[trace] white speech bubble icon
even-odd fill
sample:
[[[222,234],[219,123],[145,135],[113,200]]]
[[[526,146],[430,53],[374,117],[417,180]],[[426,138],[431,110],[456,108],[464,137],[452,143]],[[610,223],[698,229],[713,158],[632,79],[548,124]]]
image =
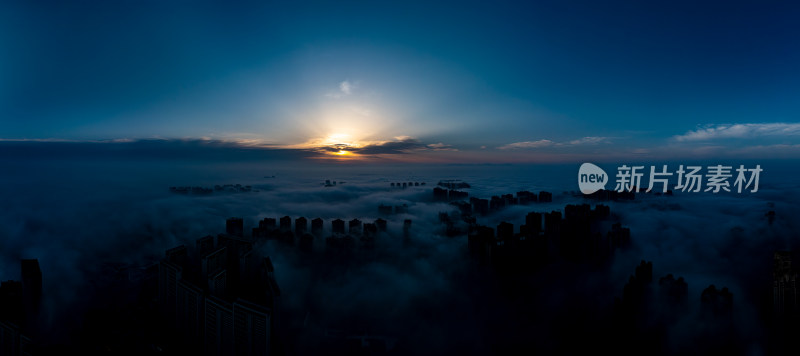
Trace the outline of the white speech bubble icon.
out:
[[[583,163],[580,167],[578,177],[578,183],[580,190],[583,194],[591,194],[601,189],[604,189],[609,177],[603,169],[591,163]]]

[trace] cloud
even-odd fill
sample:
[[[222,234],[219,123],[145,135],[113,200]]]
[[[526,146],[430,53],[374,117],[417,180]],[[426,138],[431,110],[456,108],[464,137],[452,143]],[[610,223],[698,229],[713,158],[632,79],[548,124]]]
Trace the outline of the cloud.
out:
[[[233,141],[209,139],[133,139],[127,140],[93,141],[48,141],[26,140],[20,141],[0,140],[0,158],[17,159],[29,159],[46,158],[50,159],[65,158],[109,158],[170,159],[222,161],[287,160],[292,161],[318,155],[312,150],[280,147],[250,140],[237,140]]]
[[[529,141],[519,142],[513,143],[498,147],[498,149],[523,149],[536,148],[549,147],[555,145],[555,142],[545,139],[535,141]]]
[[[322,217],[326,233],[333,218],[374,220],[379,204],[410,206],[408,214],[388,215],[388,233],[379,237],[374,251],[354,250],[345,263],[326,257],[323,238],[314,239],[314,251],[309,255],[271,240],[258,249],[272,257],[280,289],[285,293],[282,315],[287,324],[302,320],[303,328],[288,329],[286,342],[301,349],[296,354],[317,354],[326,347],[324,336],[331,330],[358,336],[366,332],[393,337],[410,354],[432,354],[458,350],[463,354],[489,354],[497,344],[551,352],[571,351],[575,336],[605,335],[614,330],[603,316],[641,258],[654,262],[652,289],[658,291],[658,279],[668,273],[684,277],[689,284],[689,308],[664,324],[663,334],[672,338],[667,347],[694,349],[709,340],[696,338],[709,328],[700,317],[700,292],[711,283],[734,291],[737,333],[727,343],[764,345],[763,328],[758,315],[764,282],[772,279],[772,252],[797,245],[798,222],[793,218],[800,210],[797,184],[778,186],[765,180],[757,195],[676,194],[672,197],[643,196],[632,202],[610,202],[613,211],[632,232],[633,248],[616,255],[610,266],[583,273],[584,266],[556,265],[518,280],[498,281],[486,267],[471,265],[465,236],[452,238],[439,235],[438,213],[454,207],[430,201],[432,184],[446,176],[469,176],[470,195],[483,198],[528,188],[536,177],[556,191],[575,188],[556,171],[505,166],[478,167],[433,165],[412,171],[374,165],[339,170],[321,169],[315,165],[238,165],[215,161],[200,165],[178,159],[171,165],[110,155],[107,160],[23,160],[10,166],[0,177],[5,209],[0,210],[0,278],[18,279],[18,258],[39,258],[43,271],[45,312],[56,313],[47,334],[72,340],[63,325],[80,325],[82,313],[99,304],[124,302],[105,296],[117,275],[111,263],[140,267],[159,261],[165,249],[184,243],[192,249],[197,238],[224,231],[225,217],[242,216],[248,229],[265,217]],[[511,221],[517,231],[528,211],[562,210],[566,199],[584,200],[564,194],[551,204],[513,207],[481,219],[479,223],[494,227],[501,221]],[[251,185],[260,192],[198,196],[169,194],[168,185],[207,185],[218,183],[239,183]],[[407,138],[368,146],[370,151],[411,150],[445,146]],[[428,186],[403,189],[389,188],[388,181],[428,181]],[[403,219],[413,219],[411,240],[406,243],[401,236]],[[323,188],[320,181],[328,178],[347,183]],[[776,210],[775,222],[770,226],[763,214],[768,210]],[[665,304],[656,297],[652,302],[656,311]],[[533,286],[531,293],[515,292]],[[262,177],[277,172],[277,177]]]
[[[440,150],[458,151],[450,145],[447,145],[440,142],[441,143],[430,144],[426,146],[428,148],[432,150]]]
[[[411,151],[426,149],[426,145],[415,139],[408,139],[397,141],[390,141],[368,145],[360,147],[353,147],[349,149],[349,151],[360,154],[403,154],[408,153]]]
[[[674,139],[680,142],[693,141],[702,141],[718,139],[745,139],[761,137],[777,137],[800,136],[800,123],[763,123],[759,124],[730,124],[708,125],[686,133],[682,135],[674,136]]]
[[[361,146],[345,144],[336,144],[317,147],[316,150],[321,152],[336,153],[342,151],[347,151],[351,153],[362,155],[388,155],[407,154],[420,151],[457,151],[457,149],[448,144],[440,143],[426,144],[416,139],[406,136],[400,136],[391,141],[371,143]]]
[[[342,93],[346,95],[350,95],[354,86],[353,85],[352,83],[346,80],[339,84],[339,88]]]
[[[337,99],[347,96],[351,95],[356,87],[357,87],[356,83],[352,82],[348,80],[345,80],[338,84],[338,90],[336,91],[325,94],[326,97]]]
[[[579,139],[568,142],[569,145],[590,145],[595,144],[606,143],[610,142],[608,137],[589,136]]]
[[[557,142],[545,139],[534,141],[528,141],[512,143],[498,147],[498,149],[504,150],[509,149],[531,149],[549,147],[579,146],[584,145],[594,145],[604,143],[610,143],[610,137],[588,136],[582,138],[565,142]]]
[[[400,156],[426,152],[432,154],[459,150],[452,146],[441,142],[435,143],[424,142],[408,136],[399,136],[390,141],[371,141],[354,144],[341,143],[329,144],[314,142],[298,145],[281,145],[269,144],[257,139],[235,139],[227,140],[207,138],[187,139],[137,139],[90,141],[16,140],[0,140],[0,159],[20,160],[29,159],[67,159],[71,158],[92,159],[141,159],[164,160],[179,159],[185,161],[238,162],[256,162],[260,161],[301,163],[308,159],[332,158],[330,154],[345,151],[367,159],[379,159],[386,158],[390,155]],[[346,158],[356,158],[354,155]]]

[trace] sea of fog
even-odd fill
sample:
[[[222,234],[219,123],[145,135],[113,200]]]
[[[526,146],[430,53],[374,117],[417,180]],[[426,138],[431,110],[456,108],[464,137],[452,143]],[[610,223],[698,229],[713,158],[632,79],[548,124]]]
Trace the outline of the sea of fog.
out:
[[[399,234],[404,219],[413,219],[412,253],[393,242],[387,243],[386,261],[373,261],[333,280],[319,280],[307,266],[298,265],[294,252],[271,245],[264,247],[275,263],[277,280],[288,300],[289,315],[299,315],[307,323],[325,329],[343,318],[366,313],[388,320],[399,320],[395,329],[365,317],[358,320],[375,324],[373,332],[436,344],[446,351],[461,339],[441,330],[443,326],[456,326],[460,335],[484,336],[486,320],[464,320],[460,317],[410,329],[415,310],[462,308],[471,306],[469,298],[455,294],[465,255],[466,239],[437,236],[438,213],[456,210],[450,205],[433,201],[432,189],[439,180],[455,179],[470,183],[469,195],[484,198],[524,190],[553,192],[553,202],[511,207],[489,216],[478,218],[478,223],[494,227],[501,221],[512,222],[518,230],[527,212],[561,210],[567,204],[582,203],[597,204],[576,194],[578,164],[510,165],[335,164],[310,160],[298,162],[186,162],[164,159],[45,159],[16,160],[8,157],[1,162],[0,177],[0,280],[19,279],[19,259],[38,258],[43,272],[44,306],[52,333],[80,320],[77,316],[86,306],[87,295],[103,287],[98,279],[110,265],[145,266],[158,262],[166,249],[182,244],[193,245],[196,238],[224,232],[227,217],[243,217],[246,233],[264,217],[323,218],[328,232],[331,220],[358,218],[369,223],[378,217],[377,205],[409,205],[408,213],[388,216],[390,235]],[[710,284],[728,287],[734,295],[741,343],[758,350],[765,340],[759,308],[771,295],[773,252],[800,247],[800,185],[797,161],[715,162],[669,162],[671,171],[681,164],[762,166],[758,192],[752,193],[676,192],[673,196],[639,195],[634,201],[605,202],[624,226],[630,227],[634,248],[616,256],[609,270],[586,280],[565,282],[540,301],[550,312],[539,311],[542,329],[559,318],[559,299],[567,292],[594,294],[593,298],[611,302],[641,259],[654,262],[654,279],[670,273],[688,281],[690,300],[699,301],[700,292]],[[250,185],[252,192],[185,195],[169,192],[171,186],[212,186],[225,184]],[[389,186],[393,182],[423,182],[427,185],[403,189]],[[599,164],[613,177],[621,163]],[[673,326],[678,330],[694,327],[689,318]],[[676,342],[687,342],[683,333],[675,333]],[[324,187],[325,180],[336,181],[336,186]],[[776,212],[770,224],[767,213]]]

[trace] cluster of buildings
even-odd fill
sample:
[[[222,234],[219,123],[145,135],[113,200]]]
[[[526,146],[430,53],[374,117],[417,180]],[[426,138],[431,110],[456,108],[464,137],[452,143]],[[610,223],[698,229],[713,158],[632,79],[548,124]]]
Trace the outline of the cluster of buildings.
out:
[[[213,189],[197,186],[192,187],[190,186],[173,186],[169,188],[170,192],[179,194],[183,194],[204,195],[211,194],[215,191]]]
[[[622,191],[601,189],[593,193],[589,194],[576,193],[576,196],[579,195],[587,199],[602,201],[617,201],[634,200],[637,193],[640,194],[652,194],[656,196],[673,196],[673,190],[668,190],[663,193],[659,191],[654,191],[648,192],[646,188],[640,188],[633,186],[631,190],[624,190]]]
[[[337,185],[337,183],[336,181],[332,181],[328,179],[323,183],[323,186],[328,187],[333,187]],[[342,183],[344,183],[343,181]]]
[[[42,292],[42,273],[37,259],[21,259],[21,281],[11,280],[0,282],[0,355],[34,355],[34,348],[31,337],[36,333],[41,306]]]
[[[315,238],[325,237],[326,248],[354,247],[358,239],[364,247],[374,247],[375,240],[380,234],[387,233],[387,220],[380,218],[376,219],[372,222],[363,222],[357,218],[346,221],[338,218],[330,221],[330,229],[326,231],[324,227],[325,223],[323,219],[317,218],[311,220],[309,230],[309,220],[304,217],[299,217],[293,220],[290,216],[285,216],[279,219],[271,218],[265,218],[259,221],[258,226],[252,229],[252,235],[254,239],[276,239],[291,245],[299,245],[301,250],[312,251]],[[228,233],[239,233],[243,229],[242,218],[230,218],[227,223]],[[409,237],[412,221],[406,218],[403,222],[403,236]],[[402,209],[408,209],[403,204]]]
[[[468,198],[469,194],[466,192],[453,189],[447,189],[436,187],[433,190],[433,196],[435,201],[449,201],[462,200]]]
[[[628,282],[624,285],[622,298],[616,301],[617,306],[628,312],[641,312],[641,308],[645,307],[647,303],[652,303],[652,299],[656,299],[662,304],[659,308],[669,314],[676,312],[686,312],[688,307],[688,284],[683,277],[675,278],[671,273],[659,278],[657,292],[658,296],[651,294],[648,288],[653,281],[653,267],[652,262],[642,260],[635,270],[635,274],[630,276]],[[733,294],[725,287],[718,289],[712,284],[703,290],[700,296],[701,312],[710,316],[723,317],[730,316],[733,311]]]
[[[483,199],[475,197],[469,197],[469,193],[461,191],[436,187],[433,190],[433,196],[435,201],[449,201],[454,205],[458,207],[462,214],[486,215],[513,205],[526,205],[539,202],[552,202],[552,193],[546,191],[542,191],[537,194],[529,191],[520,191],[515,194],[505,194],[491,197],[490,199]],[[463,200],[469,199],[468,203]]]
[[[394,206],[381,204],[378,208],[378,213],[382,215],[403,214],[408,213],[409,206],[405,204]]]
[[[252,187],[250,185],[232,184],[226,184],[222,185],[215,185],[214,187],[214,191],[221,192],[248,192],[252,191]]]
[[[462,189],[471,188],[471,186],[467,183],[460,180],[440,180],[437,184],[438,186],[443,187],[449,189]]]
[[[180,194],[205,195],[211,194],[215,192],[232,192],[236,193],[241,192],[249,192],[253,191],[252,187],[248,185],[234,184],[227,184],[223,185],[216,185],[212,188],[203,187],[197,186],[172,186],[169,188],[170,192]]]
[[[563,215],[561,211],[554,211],[547,213],[531,212],[526,215],[524,224],[516,231],[513,224],[503,221],[494,228],[475,224],[473,218],[469,218],[468,244],[471,254],[479,260],[490,262],[499,267],[524,268],[545,263],[549,260],[558,257],[571,260],[586,261],[602,261],[611,256],[615,249],[630,245],[630,230],[615,222],[609,231],[601,232],[601,222],[610,216],[610,207],[600,204],[593,209],[587,204],[566,206]]]
[[[168,250],[158,266],[158,298],[159,310],[166,323],[177,335],[189,351],[212,355],[268,355],[273,351],[275,338],[278,333],[275,328],[280,295],[280,291],[274,277],[274,267],[269,257],[259,256],[253,249],[254,239],[242,237],[241,219],[228,219],[227,233],[198,239],[192,253],[184,244]]]
[[[416,186],[424,186],[427,184],[424,182],[391,182],[389,187],[404,188]]]
[[[634,200],[636,193],[635,191],[621,191],[601,189],[591,194],[581,194],[584,198],[589,199],[601,201],[609,201],[630,200]]]
[[[715,316],[730,317],[733,312],[733,295],[726,286],[718,290],[713,284],[704,289],[701,295],[701,303],[704,312],[708,315]]]
[[[676,278],[670,273],[658,279],[658,283],[654,286],[652,262],[642,260],[624,286],[621,297],[615,298],[612,316],[609,325],[616,333],[624,333],[631,335],[630,342],[622,346],[642,352],[650,353],[644,350],[662,350],[673,345],[665,344],[665,333],[679,333],[684,331],[668,328],[691,314],[688,284],[683,277]],[[698,299],[693,299],[700,304],[696,314],[690,315],[700,328],[690,331],[703,343],[694,343],[684,350],[671,350],[671,353],[717,353],[730,348],[731,340],[734,336],[733,301],[733,294],[726,288],[717,289],[713,284],[702,291]],[[684,349],[689,345],[681,345]]]

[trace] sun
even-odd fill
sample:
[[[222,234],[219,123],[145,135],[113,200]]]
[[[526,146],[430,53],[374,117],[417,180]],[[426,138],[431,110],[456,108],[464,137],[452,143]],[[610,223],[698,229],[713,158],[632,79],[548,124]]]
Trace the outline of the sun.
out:
[[[375,143],[375,141],[365,140],[366,134],[359,134],[359,131],[351,130],[346,131],[342,130],[337,130],[310,140],[302,144],[294,147],[312,149],[322,154],[319,158],[341,161],[351,161],[362,160],[368,158],[359,152],[361,148]]]
[[[354,140],[352,135],[344,133],[333,133],[328,135],[323,139],[321,141],[321,145],[330,149],[325,153],[337,159],[355,159],[358,155],[352,150],[361,146]]]
[[[346,148],[353,147],[354,146],[348,146],[341,144],[335,145],[331,148],[333,149],[321,151],[327,159],[331,159],[339,161],[347,161],[360,160],[362,157],[358,154]]]

